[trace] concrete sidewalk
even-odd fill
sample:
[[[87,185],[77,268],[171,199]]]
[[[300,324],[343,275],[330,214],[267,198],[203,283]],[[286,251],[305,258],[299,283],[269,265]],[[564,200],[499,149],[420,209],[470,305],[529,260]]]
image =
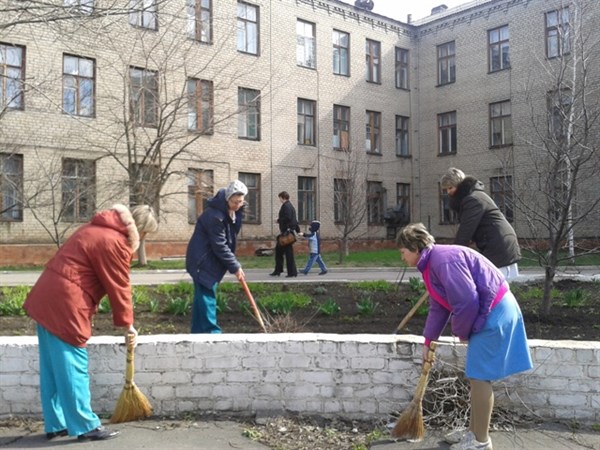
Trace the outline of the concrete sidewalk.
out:
[[[187,421],[183,420],[151,420],[115,425],[109,427],[122,431],[118,437],[109,441],[81,442],[72,437],[56,438],[50,441],[45,438],[41,422],[30,423],[24,426],[17,425],[0,428],[0,448],[20,449],[45,448],[107,449],[116,450],[156,449],[245,450],[262,450],[271,448],[243,436],[244,428],[250,427],[242,422],[208,420]],[[574,431],[561,424],[547,423],[530,428],[521,428],[516,431],[491,433],[495,450],[521,449],[530,450],[600,450],[600,433],[580,430]],[[372,443],[370,449],[375,450],[428,449],[448,449],[449,445],[442,441],[444,430],[428,430],[426,438],[422,442],[394,441],[383,439]],[[312,450],[334,450],[312,446]],[[298,444],[310,445],[307,441]]]

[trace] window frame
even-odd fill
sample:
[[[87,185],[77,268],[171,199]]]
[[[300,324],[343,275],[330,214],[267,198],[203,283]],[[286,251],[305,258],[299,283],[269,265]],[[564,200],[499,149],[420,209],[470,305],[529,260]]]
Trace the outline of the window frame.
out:
[[[333,73],[335,75],[350,77],[350,34],[341,30],[333,29],[332,38],[333,51],[332,55]],[[344,46],[341,42],[345,36],[347,39],[347,46]],[[336,54],[338,63],[336,66]],[[345,65],[343,58],[345,54]],[[345,68],[345,72],[341,69]],[[335,39],[337,35],[338,39]]]
[[[395,151],[397,157],[406,158],[411,156],[410,147],[410,118],[406,116],[396,115],[395,118]]]
[[[402,206],[402,210],[405,214],[408,223],[410,223],[411,213],[411,183],[396,183],[396,206]]]
[[[333,149],[339,151],[350,151],[350,144],[351,108],[347,106],[333,104],[333,121],[332,144]],[[336,147],[336,137],[339,136],[337,139],[339,143]]]
[[[188,78],[186,81],[186,89],[188,96],[188,123],[187,127],[188,131],[198,133],[205,135],[210,135],[214,134],[214,85],[211,80],[207,80],[195,78]],[[194,88],[193,93],[189,90],[192,85]],[[198,89],[200,89],[200,95],[198,95]]]
[[[206,208],[208,199],[214,196],[214,171],[210,169],[192,168],[188,168],[186,172],[188,192],[188,206],[187,210],[188,220],[188,224],[195,224],[199,216],[203,213]],[[192,218],[192,213],[195,216]]]
[[[457,115],[456,111],[452,111],[438,114],[438,156],[452,155],[457,154]],[[445,152],[443,147],[446,140],[450,148]],[[442,123],[445,118],[449,118],[448,123]],[[449,133],[449,136],[444,137],[445,133]]]
[[[259,90],[248,88],[238,87],[238,105],[239,109],[238,116],[238,139],[242,139],[254,141],[261,141],[261,126],[260,122],[261,116],[260,110],[261,102],[260,103],[261,94]],[[255,134],[249,132],[254,123],[255,129]],[[252,99],[248,101],[248,97],[252,97]],[[241,133],[243,129],[243,134]]]
[[[140,193],[138,186],[144,187],[142,192],[143,200],[140,204],[147,204],[153,207],[158,217],[160,210],[160,187],[155,185],[155,181],[159,179],[160,173],[160,167],[156,164],[134,163],[132,165],[133,172],[131,176],[135,183],[133,187],[137,189],[133,192],[130,189],[130,195],[129,204],[133,206],[138,205],[137,200]],[[149,197],[148,193],[152,194],[153,199]]]
[[[238,52],[250,55],[260,56],[260,11],[259,6],[238,0],[237,5],[237,18],[236,41],[236,47]],[[255,13],[255,20],[253,21],[247,18],[247,11],[250,9],[254,9]],[[250,36],[254,38],[255,48],[255,52],[248,48],[248,43],[253,41],[247,37]],[[246,12],[246,17],[240,17],[240,6],[244,7]],[[244,48],[240,48],[240,35],[243,35]],[[255,28],[253,34],[251,28],[249,31],[249,24],[254,24]]]
[[[299,224],[309,224],[311,221],[316,219],[317,180],[316,177],[297,176],[297,219]]]
[[[129,0],[129,24],[134,27],[157,31],[158,29],[158,5],[157,0]]]
[[[96,164],[94,160],[62,157],[61,180],[61,211],[62,209],[61,221],[68,223],[83,223],[89,221],[95,212],[96,206]],[[70,165],[75,170],[73,172],[68,171]]]
[[[62,112],[65,114],[82,117],[95,118],[96,116],[96,60],[92,58],[69,54],[64,53],[63,56],[63,62],[62,105]],[[91,77],[77,74],[70,74],[65,72],[65,62],[66,58],[73,58],[77,59],[77,65],[79,70],[82,61],[89,61],[92,65],[92,73]],[[80,89],[82,80],[91,80],[91,112],[88,114],[82,114]],[[70,112],[65,109],[65,90],[73,88],[75,91],[75,112]],[[74,80],[74,87],[66,86],[68,78]]]
[[[456,212],[450,207],[450,197],[446,189],[442,188],[440,183],[438,181],[438,189],[440,213],[440,225],[454,225],[458,223],[458,216]]]
[[[4,109],[9,110],[25,110],[25,94],[24,85],[26,66],[26,46],[10,44],[5,42],[0,42],[0,50],[3,54],[3,60],[6,63],[0,64],[0,111]],[[20,52],[18,56],[20,65],[9,64],[9,60],[12,58],[8,56],[9,49]],[[9,89],[13,89],[17,92],[12,98],[8,98]],[[9,75],[9,72],[18,72],[18,77]],[[11,106],[16,100],[18,106]],[[15,87],[10,85],[15,82]]]
[[[367,38],[365,45],[366,82],[377,84],[381,84],[382,75],[381,47],[381,42]]]
[[[298,66],[311,69],[316,69],[316,24],[302,19],[297,19],[296,26],[296,58]],[[311,31],[310,35],[306,34],[307,29]],[[302,25],[302,30],[299,29]]]
[[[238,172],[238,179],[246,185],[248,189],[248,193],[245,197],[244,220],[243,218],[245,224],[261,224],[261,173],[242,172]]]
[[[395,47],[395,86],[397,89],[408,90],[410,89],[409,75],[410,61],[410,50],[400,47]]]
[[[377,155],[382,155],[382,131],[381,127],[382,121],[382,113],[377,111],[366,110],[366,137],[370,138],[365,140],[365,149],[368,154]]]
[[[437,78],[438,86],[442,86],[454,83],[456,80],[456,49],[455,40],[437,45],[436,49],[437,61]],[[444,77],[444,73],[447,75]]]
[[[367,219],[368,225],[383,225],[385,212],[384,203],[385,190],[383,186],[383,182],[377,181],[367,181]]]
[[[512,107],[510,99],[489,104],[489,142],[490,148],[499,148],[513,145],[512,111]],[[496,143],[495,135],[500,135],[500,143]],[[498,115],[494,111],[496,107],[500,107],[500,111]],[[500,133],[496,132],[498,124],[500,127]],[[505,109],[506,105],[508,109],[508,113],[506,113]]]
[[[297,141],[298,145],[313,146],[317,145],[316,138],[317,134],[316,131],[317,121],[316,114],[317,110],[316,101],[303,98],[297,98]]]
[[[132,116],[134,124],[141,127],[155,128],[158,126],[159,116],[159,76],[158,71],[132,66],[130,66],[130,112]],[[152,102],[152,119],[147,121],[147,100],[150,98]],[[133,72],[139,73],[141,82],[139,86],[134,86]],[[148,80],[152,80],[151,88],[147,88]],[[148,78],[149,73],[152,77]]]
[[[568,88],[558,90],[554,90],[547,93],[548,136],[551,138],[559,142],[566,140],[569,127],[568,119],[573,100],[572,91]]]
[[[496,205],[504,215],[507,221],[514,222],[515,215],[514,200],[514,191],[513,187],[512,176],[508,175],[502,175],[495,177],[490,177],[490,196]]]
[[[349,216],[349,186],[350,180],[343,178],[334,178],[334,196],[333,201],[334,205],[334,223],[339,224],[347,223]]]
[[[544,14],[545,35],[545,40],[546,58],[549,59],[560,58],[561,56],[569,54],[571,50],[571,39],[570,14],[568,6],[556,9],[549,11]],[[555,13],[556,17],[555,24],[549,25],[549,17]],[[566,21],[564,20],[566,14]],[[553,52],[550,51],[552,47]],[[553,47],[550,46],[554,43]]]
[[[68,7],[69,6],[74,10],[81,14],[87,15],[91,15],[94,11],[94,0],[64,0],[64,5]]]
[[[22,154],[12,153],[4,153],[0,152],[0,222],[23,222],[23,212],[24,208],[23,195],[24,173],[24,158]],[[5,199],[10,199],[14,204],[8,207],[5,204]],[[15,171],[7,172],[13,169],[13,163]]]
[[[213,43],[213,0],[186,0],[187,20],[187,37],[200,43],[209,45]],[[208,7],[203,6],[204,1],[208,2]],[[208,18],[205,17],[205,12],[207,12]],[[208,22],[207,27],[205,24]]]
[[[500,71],[510,69],[510,42],[509,25],[508,24],[488,30],[488,69],[489,73],[499,72]],[[494,64],[496,59],[494,54],[495,50],[497,52],[498,66],[497,68]],[[506,31],[506,38],[503,39],[503,31]],[[498,36],[496,40],[493,36],[496,32]],[[506,58],[504,58],[505,53],[506,53]]]

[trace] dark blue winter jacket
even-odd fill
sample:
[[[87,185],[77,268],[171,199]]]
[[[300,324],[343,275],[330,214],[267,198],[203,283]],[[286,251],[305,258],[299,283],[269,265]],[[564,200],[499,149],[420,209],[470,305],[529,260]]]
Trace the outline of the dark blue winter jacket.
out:
[[[216,283],[220,282],[228,270],[232,274],[238,271],[241,266],[235,255],[236,243],[236,238],[241,228],[243,207],[239,209],[235,214],[236,219],[234,223],[229,215],[227,201],[225,197],[225,189],[220,189],[216,196],[207,201],[207,207],[197,220],[194,232],[188,244],[186,255],[186,269],[196,283],[200,284],[209,289]]]

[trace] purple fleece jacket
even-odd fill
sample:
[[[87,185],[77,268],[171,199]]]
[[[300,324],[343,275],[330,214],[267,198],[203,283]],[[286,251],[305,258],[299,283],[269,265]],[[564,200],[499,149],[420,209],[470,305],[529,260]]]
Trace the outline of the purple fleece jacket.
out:
[[[417,267],[422,274],[431,299],[423,334],[427,342],[438,339],[451,315],[451,328],[452,334],[466,340],[473,333],[480,331],[485,324],[494,300],[498,301],[509,289],[503,275],[486,257],[467,247],[456,245],[438,245],[434,244],[421,251]]]

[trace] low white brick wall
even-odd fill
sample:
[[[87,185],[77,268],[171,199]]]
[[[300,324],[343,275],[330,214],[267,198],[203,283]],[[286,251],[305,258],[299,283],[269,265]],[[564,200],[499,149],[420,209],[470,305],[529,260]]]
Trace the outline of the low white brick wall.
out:
[[[152,403],[156,414],[176,414],[188,411],[221,412],[244,414],[283,414],[287,412],[349,418],[379,418],[404,408],[412,398],[421,368],[421,337],[409,335],[344,335],[307,333],[303,334],[143,335],[136,350],[136,384]],[[516,410],[528,409],[546,419],[570,419],[596,423],[600,421],[600,342],[531,340],[534,370],[494,384],[498,403],[508,404]],[[41,411],[39,395],[37,337],[0,337],[0,417],[8,415],[39,415]],[[125,356],[122,337],[93,337],[89,344],[93,405],[97,413],[112,413],[124,383]],[[448,339],[444,341],[437,352],[440,363],[462,368],[465,347]]]

